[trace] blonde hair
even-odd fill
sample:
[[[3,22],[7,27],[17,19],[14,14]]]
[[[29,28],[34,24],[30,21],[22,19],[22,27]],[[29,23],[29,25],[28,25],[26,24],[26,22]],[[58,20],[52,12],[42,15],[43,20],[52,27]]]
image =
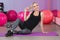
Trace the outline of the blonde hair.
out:
[[[32,6],[36,3],[38,2],[33,2],[31,6],[28,8],[32,8]]]
[[[34,4],[38,2],[36,2],[31,3]]]

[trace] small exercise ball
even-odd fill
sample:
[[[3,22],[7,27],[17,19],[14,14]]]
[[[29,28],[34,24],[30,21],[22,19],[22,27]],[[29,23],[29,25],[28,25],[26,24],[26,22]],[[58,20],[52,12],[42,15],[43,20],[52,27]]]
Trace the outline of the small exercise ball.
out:
[[[24,22],[24,11],[22,11],[18,13],[18,18]],[[29,15],[29,11],[27,11],[26,14],[27,17]]]
[[[17,18],[17,12],[13,10],[9,10],[7,13],[8,22],[9,21],[15,21]]]
[[[44,24],[48,24],[52,22],[53,18],[53,15],[51,11],[49,10],[44,10],[42,11],[44,15],[43,22]]]
[[[6,24],[7,22],[7,16],[2,12],[0,12],[0,26],[2,26]]]

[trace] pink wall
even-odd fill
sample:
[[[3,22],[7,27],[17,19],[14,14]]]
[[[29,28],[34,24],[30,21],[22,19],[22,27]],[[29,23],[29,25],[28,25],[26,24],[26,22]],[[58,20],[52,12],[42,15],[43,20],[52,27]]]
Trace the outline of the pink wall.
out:
[[[0,0],[1,3],[2,1],[5,5],[5,10],[4,8],[5,11],[13,9],[17,11],[17,12],[21,11],[26,7],[32,4],[32,2],[37,1],[39,3],[40,9],[40,10],[47,9],[53,10],[54,9],[60,9],[60,0]],[[58,6],[58,7],[57,8],[57,6]]]
[[[51,10],[57,9],[57,1],[59,0],[52,0],[51,3]]]

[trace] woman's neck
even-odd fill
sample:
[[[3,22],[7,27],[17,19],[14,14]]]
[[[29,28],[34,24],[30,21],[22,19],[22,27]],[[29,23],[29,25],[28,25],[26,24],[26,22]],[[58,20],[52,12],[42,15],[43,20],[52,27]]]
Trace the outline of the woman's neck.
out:
[[[33,12],[38,13],[40,11],[35,11]]]

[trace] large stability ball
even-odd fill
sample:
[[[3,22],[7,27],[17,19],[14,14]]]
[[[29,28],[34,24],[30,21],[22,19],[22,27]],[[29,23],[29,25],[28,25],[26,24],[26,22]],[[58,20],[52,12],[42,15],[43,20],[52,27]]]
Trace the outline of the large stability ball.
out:
[[[2,12],[0,12],[0,26],[2,26],[6,24],[7,22],[7,16]]]
[[[18,18],[24,22],[24,12],[22,11],[18,13]],[[28,10],[26,13],[26,16],[30,15],[29,14]]]
[[[7,12],[7,15],[8,21],[15,21],[17,19],[17,15],[16,11],[12,10],[11,10]]]
[[[44,14],[44,19],[43,20],[44,24],[48,24],[52,22],[53,18],[53,15],[51,11],[49,10],[44,10],[42,11]]]
[[[18,14],[18,18],[23,21],[24,21],[24,12],[19,12]]]

